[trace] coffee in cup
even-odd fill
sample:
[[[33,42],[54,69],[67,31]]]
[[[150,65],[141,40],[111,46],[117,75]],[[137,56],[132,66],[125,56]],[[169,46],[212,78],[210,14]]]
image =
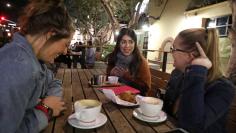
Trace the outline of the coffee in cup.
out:
[[[151,117],[157,116],[162,109],[163,105],[163,101],[160,99],[153,97],[143,97],[138,100],[138,101],[140,105],[140,109],[142,114],[146,116]]]
[[[99,114],[101,110],[102,103],[96,100],[90,99],[84,99],[82,100],[77,101],[74,103],[75,113],[76,119],[77,119],[81,122],[89,123],[90,122],[94,122]]]

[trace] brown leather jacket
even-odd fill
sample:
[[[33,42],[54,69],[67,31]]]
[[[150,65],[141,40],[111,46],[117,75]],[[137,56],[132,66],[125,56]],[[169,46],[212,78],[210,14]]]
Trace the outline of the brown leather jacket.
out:
[[[149,90],[150,92],[151,84],[151,76],[150,71],[147,60],[146,59],[142,57],[142,62],[140,63],[140,67],[139,67],[137,75],[134,77],[133,77],[128,73],[124,74],[124,76],[122,78],[126,80],[134,83],[140,86],[140,88],[144,88],[145,89],[145,93],[146,95]],[[115,67],[114,65],[108,65],[107,68],[107,75],[110,75],[111,69],[112,71],[113,67]],[[108,64],[110,64],[109,62]]]

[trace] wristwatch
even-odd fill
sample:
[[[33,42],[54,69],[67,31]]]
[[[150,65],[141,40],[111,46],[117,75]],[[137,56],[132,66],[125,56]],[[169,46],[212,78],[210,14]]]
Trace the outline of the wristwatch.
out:
[[[39,110],[40,110],[45,113],[48,119],[49,122],[52,118],[53,116],[53,110],[41,101],[41,102],[38,103],[35,108]]]

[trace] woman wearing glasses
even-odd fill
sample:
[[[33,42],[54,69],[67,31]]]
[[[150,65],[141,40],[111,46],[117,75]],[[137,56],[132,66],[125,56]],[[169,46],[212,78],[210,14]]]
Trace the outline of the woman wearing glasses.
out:
[[[122,30],[121,28],[119,35],[118,34],[116,45],[113,52],[108,56],[108,61],[107,74],[110,75],[118,76],[119,77],[119,81],[135,88],[140,90],[141,94],[142,95],[146,95],[147,91],[149,91],[151,84],[151,77],[149,68],[148,64],[146,60],[141,54],[138,48],[137,43],[137,37],[135,33],[132,29],[127,28],[123,28]]]
[[[198,28],[196,29],[188,29],[180,32],[174,41],[173,46],[171,50],[174,60],[174,64],[175,68],[183,73],[183,75],[179,76],[182,81],[177,87],[170,83],[169,84],[165,98],[165,102],[164,109],[172,113],[178,120],[179,126],[191,132],[204,133],[202,132],[215,133],[222,133],[226,132],[225,127],[227,113],[228,111],[234,95],[234,88],[231,82],[226,79],[222,74],[220,70],[218,40],[216,29],[211,28],[209,29]]]

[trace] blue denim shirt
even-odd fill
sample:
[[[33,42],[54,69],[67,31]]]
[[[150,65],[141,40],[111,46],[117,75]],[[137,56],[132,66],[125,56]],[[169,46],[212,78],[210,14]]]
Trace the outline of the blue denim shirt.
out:
[[[0,76],[1,74],[0,83],[0,133],[36,133],[38,132],[47,126],[48,122],[46,115],[42,112],[34,108],[37,104],[39,99],[45,97],[49,95],[61,96],[61,82],[57,80],[54,80],[53,75],[45,66],[40,64],[34,53],[31,45],[27,42],[26,38],[22,36],[18,33],[15,33],[13,39],[13,41],[0,49]]]

